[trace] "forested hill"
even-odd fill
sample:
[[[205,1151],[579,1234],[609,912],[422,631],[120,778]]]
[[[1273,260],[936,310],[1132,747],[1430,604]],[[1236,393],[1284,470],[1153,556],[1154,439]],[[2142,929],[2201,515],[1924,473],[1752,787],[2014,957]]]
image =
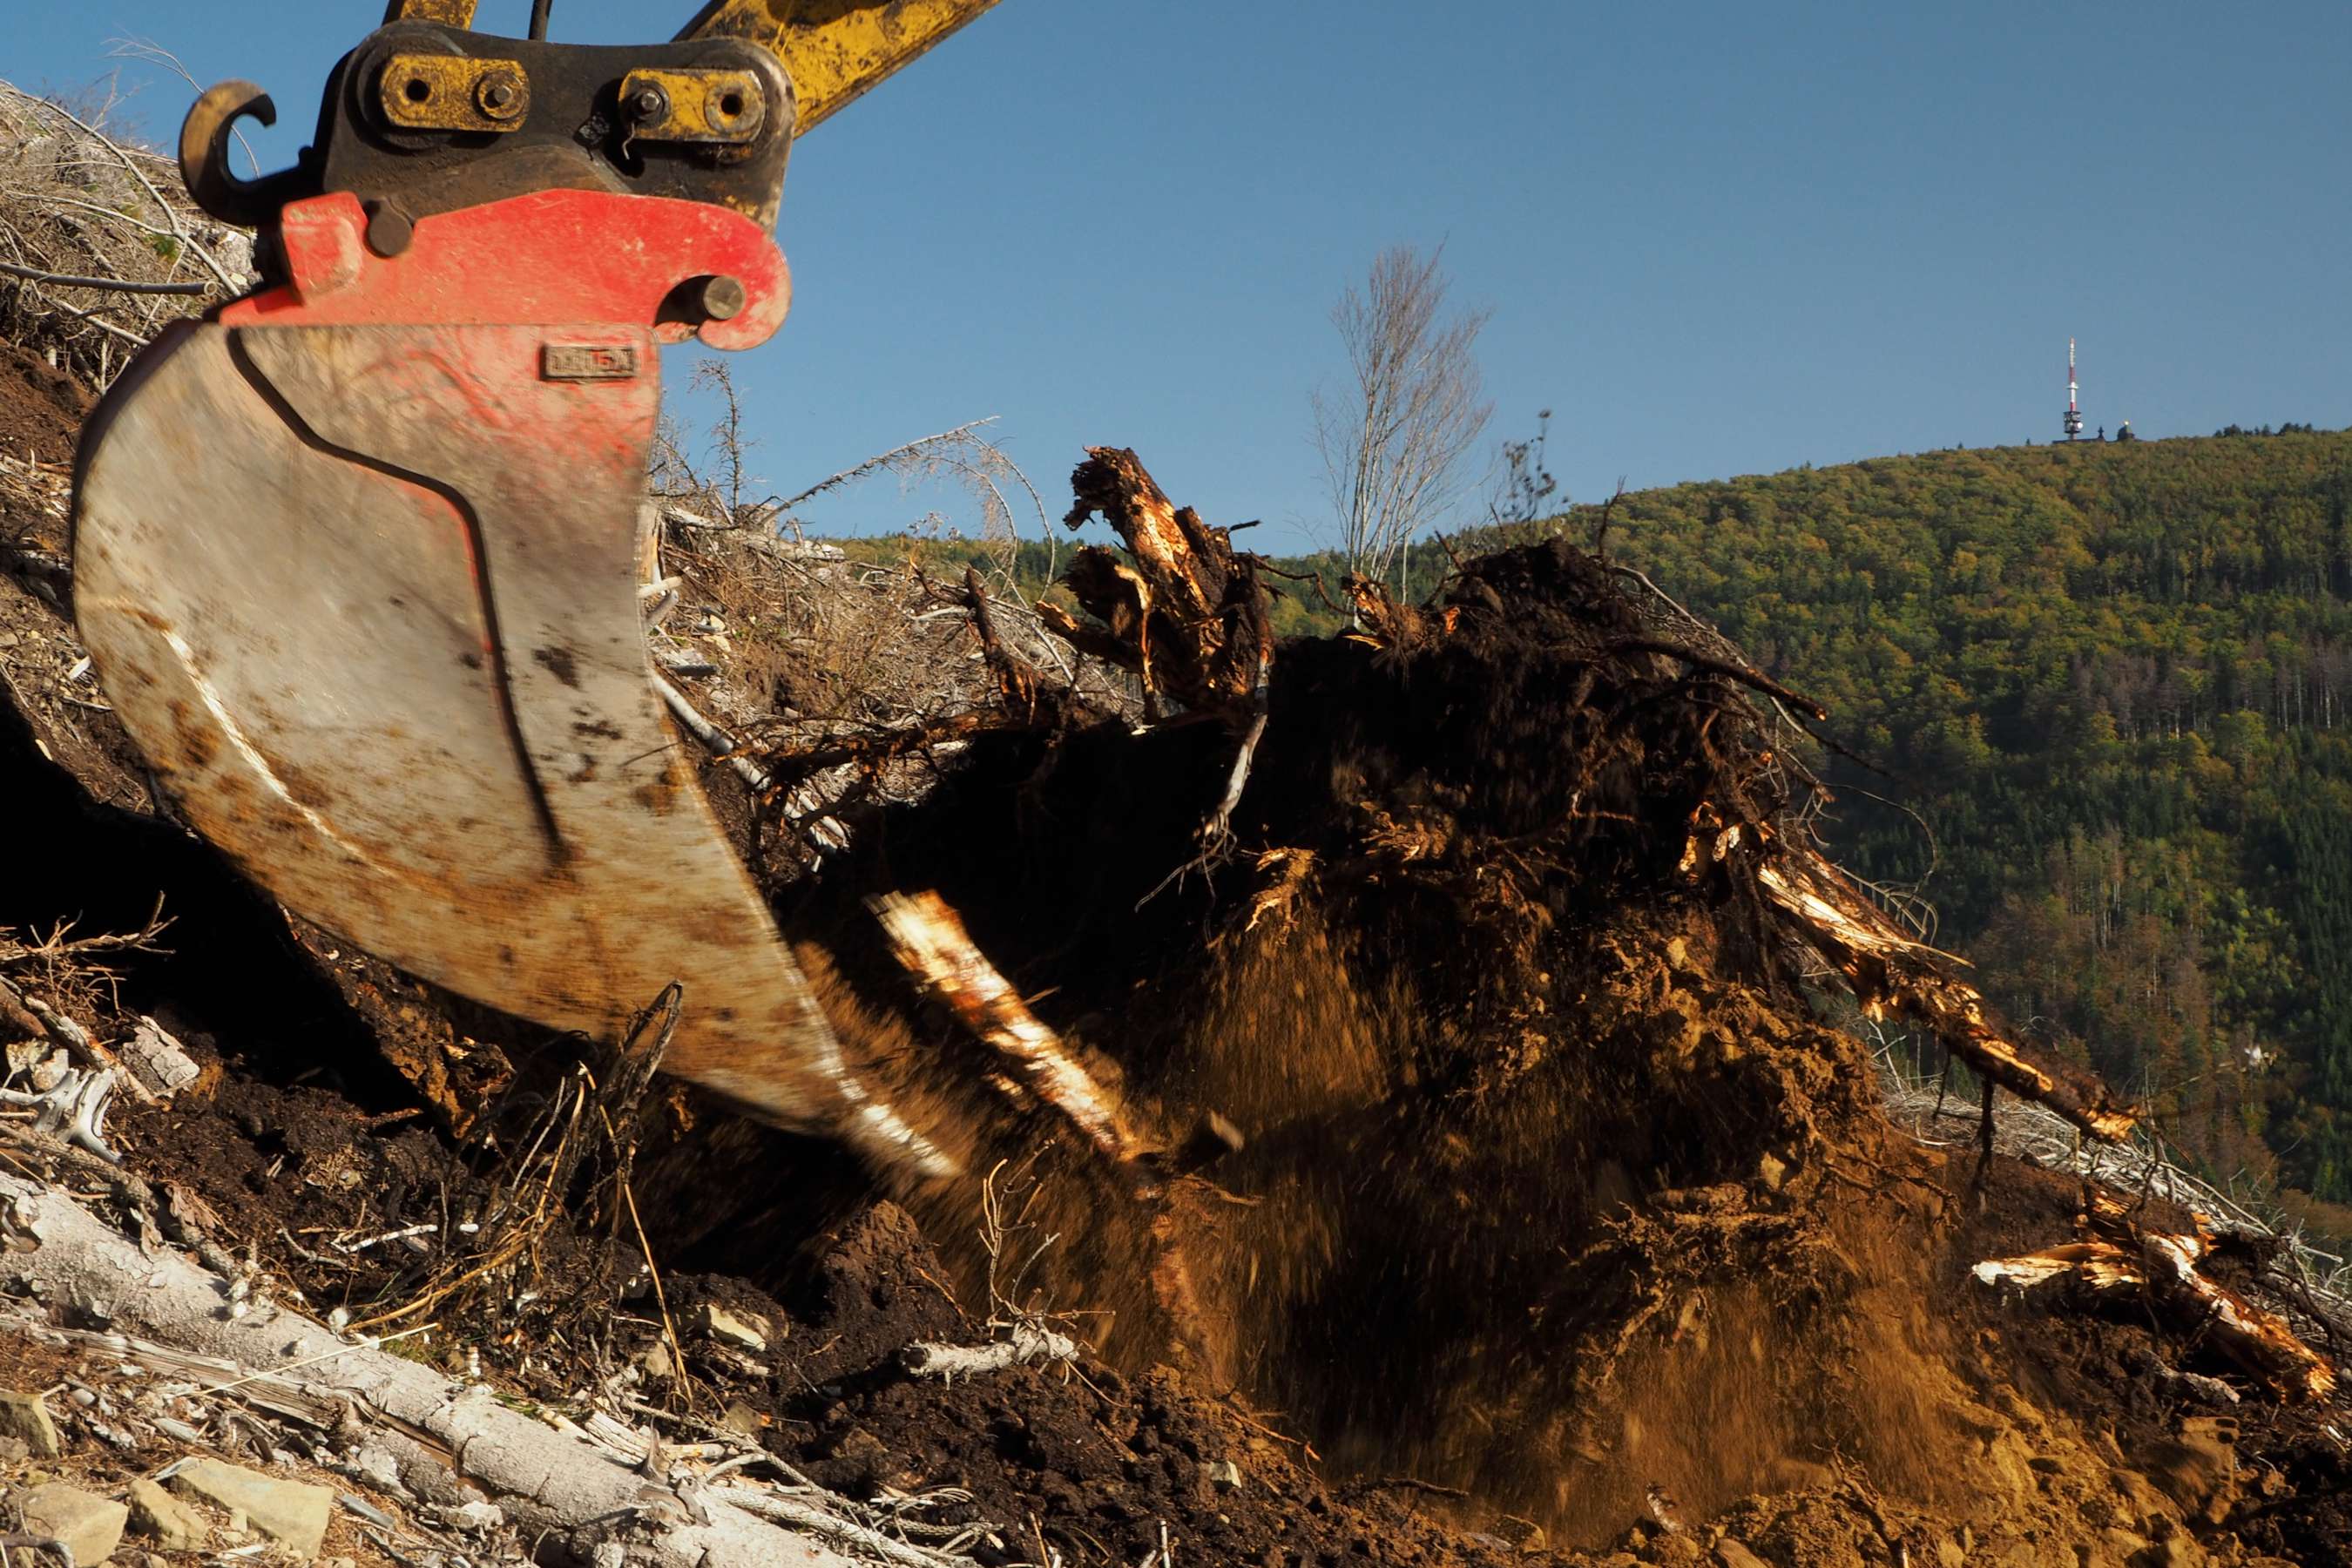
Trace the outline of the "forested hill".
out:
[[[1721,627],[1775,675],[1831,708],[1832,733],[1895,775],[1891,783],[1841,763],[1832,775],[1914,805],[1933,826],[1941,858],[1927,885],[1946,942],[1974,955],[2013,1016],[2074,1042],[2114,1082],[2153,1096],[2178,1138],[2228,1171],[2269,1168],[2324,1199],[2352,1201],[2352,433],[2297,433],[1941,452],[1630,494],[1614,503],[1607,544]],[[1929,866],[1922,834],[1906,819],[1848,791],[1833,832],[1848,862],[1886,882],[1915,881]],[[1559,522],[1588,538],[1596,514],[1580,508]]]

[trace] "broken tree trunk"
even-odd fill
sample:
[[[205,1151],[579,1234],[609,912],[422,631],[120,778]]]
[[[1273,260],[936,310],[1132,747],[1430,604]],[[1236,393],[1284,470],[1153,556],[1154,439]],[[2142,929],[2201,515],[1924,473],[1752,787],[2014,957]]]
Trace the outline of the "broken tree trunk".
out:
[[[1092,447],[1072,476],[1075,504],[1064,521],[1074,529],[1098,512],[1126,544],[1132,564],[1097,545],[1079,550],[1063,581],[1100,626],[1088,626],[1051,605],[1040,605],[1041,619],[1073,646],[1138,673],[1148,697],[1166,696],[1193,712],[1216,712],[1245,723],[1258,710],[1273,645],[1267,599],[1254,556],[1234,551],[1229,530],[1207,526],[1192,509],[1175,507],[1129,448]]]
[[[2083,1131],[2107,1143],[2123,1142],[2137,1122],[2133,1110],[2115,1103],[2105,1087],[2088,1072],[2034,1054],[1999,1029],[1982,993],[1952,972],[1961,961],[1911,939],[1854,884],[1809,848],[1780,837],[1767,844],[1758,869],[1758,884],[1793,930],[1843,976],[1868,1016],[1906,1018],[1925,1027],[1983,1079],[2046,1107]]]
[[[419,1462],[473,1483],[524,1531],[574,1560],[604,1562],[618,1547],[622,1561],[678,1568],[847,1568],[855,1561],[803,1530],[784,1529],[719,1497],[633,1466],[611,1450],[508,1408],[482,1386],[463,1387],[416,1362],[339,1338],[323,1326],[287,1310],[261,1308],[233,1317],[226,1311],[228,1283],[165,1247],[148,1253],[54,1188],[0,1173],[0,1197],[14,1239],[0,1263],[6,1295],[100,1313],[110,1331],[227,1361],[279,1387],[282,1395],[342,1410],[407,1467]]]
[[[1045,1101],[1076,1128],[1091,1144],[1114,1160],[1126,1161],[1137,1153],[1136,1142],[1123,1122],[1117,1101],[1068,1052],[1057,1034],[1035,1017],[1013,986],[976,947],[955,910],[934,891],[881,896],[872,902],[896,957],[924,990],[977,1037],[1004,1057],[1020,1075],[1013,1087]]]
[[[2083,1222],[2085,1239],[2032,1254],[1976,1264],[1973,1277],[1988,1285],[2009,1283],[2026,1289],[2057,1279],[2070,1280],[2095,1296],[2145,1300],[2184,1339],[2203,1339],[2277,1397],[2292,1402],[2318,1401],[2332,1395],[2337,1381],[2333,1366],[2300,1341],[2284,1320],[2206,1277],[2197,1268],[2213,1247],[2199,1215],[2200,1234],[2172,1235],[2138,1228],[2122,1201],[2100,1193]]]

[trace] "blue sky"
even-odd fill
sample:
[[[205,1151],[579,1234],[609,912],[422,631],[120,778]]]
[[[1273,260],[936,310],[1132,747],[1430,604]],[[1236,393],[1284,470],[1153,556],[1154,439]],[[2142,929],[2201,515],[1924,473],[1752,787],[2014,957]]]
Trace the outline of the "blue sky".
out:
[[[778,236],[795,269],[795,314],[774,342],[734,360],[759,429],[753,467],[786,491],[905,438],[984,416],[1052,501],[1084,443],[1134,446],[1172,494],[1218,522],[1264,518],[1261,548],[1311,543],[1323,509],[1307,394],[1342,367],[1328,308],[1384,245],[1443,243],[1458,298],[1493,310],[1481,353],[1499,439],[1553,409],[1552,465],[1572,495],[1949,446],[2046,440],[2059,431],[2065,339],[2080,339],[2086,419],[2153,437],[2284,420],[2352,425],[2352,112],[2343,90],[2352,5],[2061,5],[1406,4],[1404,0],[1004,0],[999,9],[812,135],[795,153]],[[329,66],[382,15],[375,0],[90,0],[67,7],[10,0],[0,74],[26,88],[73,89],[110,71],[109,38],[140,36],[176,51],[201,80],[252,77],[288,110],[263,160],[289,162]],[[693,6],[554,0],[554,36],[600,43],[669,36]],[[168,138],[192,94],[166,73],[120,66],[150,135]],[[875,486],[822,517],[829,527],[894,527],[937,502]],[[528,0],[482,0],[485,30],[520,32]]]

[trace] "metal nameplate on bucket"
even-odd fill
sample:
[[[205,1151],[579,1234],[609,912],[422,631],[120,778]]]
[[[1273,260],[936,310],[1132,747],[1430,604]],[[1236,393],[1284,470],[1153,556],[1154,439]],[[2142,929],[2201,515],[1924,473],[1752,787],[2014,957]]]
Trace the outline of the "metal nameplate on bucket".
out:
[[[580,381],[634,379],[638,374],[638,353],[635,344],[548,344],[542,349],[542,374],[546,380]]]

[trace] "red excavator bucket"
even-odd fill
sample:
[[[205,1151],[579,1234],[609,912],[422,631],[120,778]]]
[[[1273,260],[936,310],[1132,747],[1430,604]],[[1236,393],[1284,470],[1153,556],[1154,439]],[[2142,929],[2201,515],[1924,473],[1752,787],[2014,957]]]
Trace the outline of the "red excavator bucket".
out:
[[[672,981],[683,985],[684,1010],[664,1065],[779,1125],[845,1138],[886,1165],[938,1174],[950,1162],[869,1089],[845,1056],[698,788],[654,688],[638,609],[646,465],[658,412],[658,342],[691,330],[662,322],[667,300],[715,277],[742,284],[743,309],[698,329],[714,347],[749,347],[775,331],[790,294],[782,254],[751,219],[704,203],[557,189],[423,219],[399,257],[370,252],[357,201],[330,195],[288,206],[280,228],[289,281],[159,341],[110,391],[84,436],[75,523],[76,618],[121,720],[195,827],[292,910],[417,975],[550,1027],[611,1040]]]

